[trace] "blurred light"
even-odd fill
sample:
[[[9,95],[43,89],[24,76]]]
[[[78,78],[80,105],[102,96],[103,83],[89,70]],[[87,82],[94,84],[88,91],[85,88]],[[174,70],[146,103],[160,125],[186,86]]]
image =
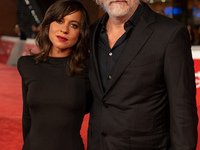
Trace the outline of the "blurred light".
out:
[[[37,15],[36,14],[35,10],[32,9],[34,8],[30,5],[30,1],[28,0],[24,0],[26,4],[31,11],[31,13],[37,23],[40,24],[40,21]]]
[[[150,0],[149,3],[154,3],[154,0]]]
[[[193,9],[193,16],[200,18],[200,9],[194,8]]]
[[[196,16],[199,17],[200,17],[200,13],[197,13]]]
[[[182,9],[177,7],[166,7],[164,11],[165,13],[165,15],[181,15],[182,13]]]
[[[104,12],[106,12],[106,7],[104,5],[103,8]]]

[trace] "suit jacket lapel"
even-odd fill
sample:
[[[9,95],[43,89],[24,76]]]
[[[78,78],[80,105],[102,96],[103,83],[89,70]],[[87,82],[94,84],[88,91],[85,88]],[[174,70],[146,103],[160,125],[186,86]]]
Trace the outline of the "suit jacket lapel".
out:
[[[116,67],[114,72],[113,77],[109,84],[107,89],[104,95],[105,96],[106,94],[117,80],[118,79],[129,64],[135,57],[137,54],[142,48],[142,47],[148,39],[152,33],[153,32],[149,27],[148,29],[148,25],[155,21],[155,17],[154,15],[148,6],[145,6],[145,10],[134,29],[128,42],[125,49],[124,50]],[[124,61],[125,60],[127,61]]]
[[[99,70],[98,64],[96,56],[95,47],[95,39],[97,30],[99,25],[101,21],[101,19],[99,19],[96,23],[96,25],[94,25],[94,28],[91,28],[91,32],[92,34],[90,36],[90,40],[91,40],[90,44],[92,45],[90,45],[91,51],[91,58],[90,65],[93,71],[90,71],[91,75],[90,76],[90,80],[92,80],[92,82],[91,82],[97,94],[100,94],[102,97],[104,92],[103,88],[100,75]]]

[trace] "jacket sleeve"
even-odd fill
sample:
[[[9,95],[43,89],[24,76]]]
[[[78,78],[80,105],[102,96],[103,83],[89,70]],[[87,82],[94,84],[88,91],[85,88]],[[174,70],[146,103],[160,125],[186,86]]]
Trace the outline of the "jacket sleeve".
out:
[[[186,27],[182,26],[181,28],[179,25],[171,37],[166,50],[164,64],[164,73],[167,89],[169,101],[170,111],[170,133],[171,145],[170,150],[196,150],[197,140],[197,127],[198,121],[196,103],[196,88],[195,81],[194,64],[191,53],[191,46],[188,32]]]
[[[31,121],[29,109],[27,101],[27,95],[28,89],[26,85],[25,86],[25,81],[23,77],[23,71],[21,67],[23,65],[22,58],[22,56],[18,61],[17,65],[19,73],[20,73],[22,80],[22,88],[23,104],[22,120],[23,138],[24,142],[29,132],[31,125]]]

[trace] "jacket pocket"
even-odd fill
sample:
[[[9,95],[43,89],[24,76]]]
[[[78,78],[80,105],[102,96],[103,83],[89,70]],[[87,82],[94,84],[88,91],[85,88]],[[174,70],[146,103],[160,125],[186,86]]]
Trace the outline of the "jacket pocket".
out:
[[[137,136],[135,136],[130,138],[130,149],[133,150],[169,150],[170,144],[169,135],[165,134],[156,134],[154,135]]]
[[[141,59],[141,57],[139,58],[136,57],[131,63],[129,66],[130,67],[135,67],[148,65],[155,62],[157,60],[157,56],[155,53],[154,55],[142,57]]]

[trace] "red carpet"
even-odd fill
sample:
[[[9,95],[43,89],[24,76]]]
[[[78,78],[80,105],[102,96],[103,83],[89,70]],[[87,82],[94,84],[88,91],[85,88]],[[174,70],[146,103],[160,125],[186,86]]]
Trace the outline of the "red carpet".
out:
[[[0,90],[0,136],[0,149],[5,150],[21,150],[22,144],[21,114],[22,107],[21,90],[21,86],[20,77],[15,67],[8,66],[1,64],[0,65],[0,85],[1,83]]]
[[[21,150],[23,142],[22,139],[21,116],[22,112],[22,106],[21,85],[21,80],[16,68],[17,67],[13,67],[5,65],[0,63],[0,149],[3,150]],[[88,119],[89,115],[86,115],[83,122],[82,126],[81,133],[85,147],[88,145],[86,145],[87,139],[87,135]],[[198,106],[198,114],[200,117],[200,106]],[[200,146],[198,143],[197,150],[200,150]],[[200,131],[200,124],[199,122],[198,130]],[[199,144],[200,142],[200,138],[199,138],[198,142]]]

